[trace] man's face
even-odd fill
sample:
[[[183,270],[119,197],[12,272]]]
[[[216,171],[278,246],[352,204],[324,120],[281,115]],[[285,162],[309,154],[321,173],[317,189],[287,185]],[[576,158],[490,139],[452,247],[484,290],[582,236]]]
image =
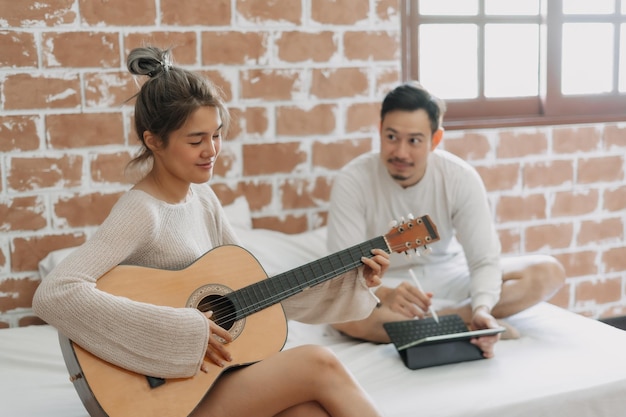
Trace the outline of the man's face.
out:
[[[403,187],[409,187],[419,182],[425,173],[428,156],[438,142],[433,143],[430,120],[427,113],[423,108],[413,111],[395,110],[387,113],[381,123],[380,133],[381,145],[381,158],[391,177]]]

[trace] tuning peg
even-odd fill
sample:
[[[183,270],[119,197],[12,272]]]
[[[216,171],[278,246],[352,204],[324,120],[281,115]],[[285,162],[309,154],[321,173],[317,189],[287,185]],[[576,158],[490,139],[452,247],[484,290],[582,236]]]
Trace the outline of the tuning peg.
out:
[[[408,217],[409,221],[407,224],[407,226],[409,229],[413,228],[414,224],[414,215],[413,217],[412,213],[409,213],[407,217]]]
[[[415,256],[420,256],[420,255],[416,248],[412,249],[410,249],[404,252],[405,256],[408,258],[412,258],[413,254],[417,255]]]
[[[426,254],[430,254],[432,253],[432,249],[426,245],[423,246],[424,250],[425,255]]]
[[[405,223],[405,219],[402,215],[400,223],[403,224]]]
[[[398,222],[395,220],[391,220],[389,223],[389,228],[392,228],[397,226]]]

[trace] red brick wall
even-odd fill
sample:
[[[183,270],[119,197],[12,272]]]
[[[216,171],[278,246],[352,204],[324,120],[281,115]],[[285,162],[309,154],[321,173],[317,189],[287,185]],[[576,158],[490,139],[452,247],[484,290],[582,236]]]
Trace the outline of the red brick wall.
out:
[[[606,317],[626,314],[626,156],[626,125],[615,124],[597,125],[563,126],[457,132],[448,132],[443,143],[445,148],[471,162],[482,176],[488,189],[504,252],[509,254],[526,253],[551,253],[563,263],[568,277],[565,287],[550,302],[593,317]]]
[[[219,0],[187,2],[172,0],[111,0],[103,2],[84,0],[0,0],[0,210],[0,328],[37,322],[30,309],[31,297],[38,283],[37,264],[49,251],[83,243],[131,181],[122,174],[136,143],[132,127],[132,106],[125,102],[136,90],[136,84],[123,65],[129,49],[147,43],[173,47],[176,63],[204,73],[222,87],[234,118],[233,128],[220,158],[213,184],[224,204],[243,194],[253,209],[254,225],[292,233],[314,228],[325,223],[329,191],[335,172],[352,158],[375,147],[378,105],[385,92],[400,80],[400,33],[397,0]],[[486,182],[506,253],[551,252],[566,265],[568,285],[552,302],[586,315],[607,316],[626,313],[625,174],[626,126],[600,125],[448,132],[443,146],[475,164]]]

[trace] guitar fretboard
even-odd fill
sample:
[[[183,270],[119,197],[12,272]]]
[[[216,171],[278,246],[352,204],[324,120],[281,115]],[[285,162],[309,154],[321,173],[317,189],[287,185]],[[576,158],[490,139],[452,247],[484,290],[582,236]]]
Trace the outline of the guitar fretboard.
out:
[[[226,297],[230,299],[236,309],[236,321],[290,297],[308,288],[319,284],[342,274],[362,264],[361,257],[372,257],[371,250],[375,248],[382,249],[389,253],[390,251],[384,237],[380,236],[370,240],[272,277],[260,281],[230,293]]]

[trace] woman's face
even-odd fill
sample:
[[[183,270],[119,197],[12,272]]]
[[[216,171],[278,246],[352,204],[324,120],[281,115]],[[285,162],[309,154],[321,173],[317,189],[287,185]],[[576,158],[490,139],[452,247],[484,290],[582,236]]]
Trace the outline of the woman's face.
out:
[[[185,122],[182,127],[172,132],[169,137],[169,142],[167,146],[153,149],[155,160],[155,166],[158,170],[161,178],[165,175],[176,182],[188,183],[205,183],[211,178],[217,157],[221,149],[222,141],[222,121],[218,109],[212,106],[203,106],[194,111]]]

